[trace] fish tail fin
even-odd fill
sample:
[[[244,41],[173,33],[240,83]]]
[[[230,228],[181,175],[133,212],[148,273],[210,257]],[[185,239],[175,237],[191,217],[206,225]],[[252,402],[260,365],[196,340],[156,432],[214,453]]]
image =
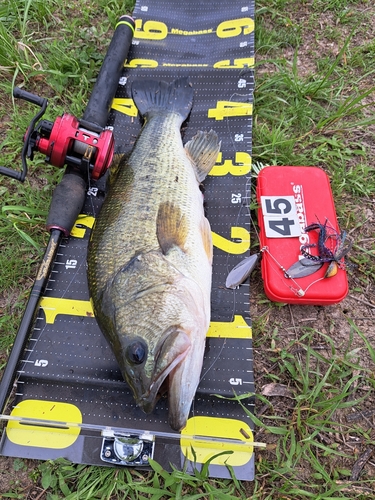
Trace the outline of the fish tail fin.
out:
[[[132,85],[132,93],[133,99],[139,111],[143,117],[148,118],[153,114],[159,113],[163,111],[175,112],[181,116],[181,123],[186,119],[190,112],[192,105],[194,92],[190,80],[186,77],[182,77],[169,84],[163,81],[159,81],[150,79],[145,79],[134,81]]]

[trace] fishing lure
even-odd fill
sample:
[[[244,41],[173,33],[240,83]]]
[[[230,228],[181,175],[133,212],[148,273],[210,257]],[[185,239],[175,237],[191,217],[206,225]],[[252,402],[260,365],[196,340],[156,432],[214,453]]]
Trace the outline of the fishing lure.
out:
[[[303,256],[314,261],[321,262],[329,262],[333,260],[337,245],[337,241],[341,238],[339,234],[335,229],[328,225],[328,221],[327,218],[324,224],[317,223],[313,223],[307,226],[304,230],[306,233],[313,230],[319,230],[318,243],[306,244],[301,247],[301,252]],[[311,248],[317,248],[318,252],[318,255],[312,255],[308,250]]]
[[[296,262],[284,272],[286,278],[302,278],[311,275],[317,271],[323,266],[324,262],[317,262],[307,258],[302,258]]]
[[[328,267],[325,273],[324,277],[332,277],[336,275],[339,268],[343,270],[346,266],[344,259],[352,247],[352,243],[348,241],[347,234],[344,230],[341,234],[328,224],[328,218],[324,224],[317,222],[308,225],[303,231],[308,232],[314,230],[319,230],[318,243],[306,244],[301,247],[301,252],[304,257],[292,265],[285,273],[287,277],[294,278],[306,277],[320,269],[324,263],[329,263]],[[310,248],[316,248],[318,252],[317,256],[309,252]],[[309,265],[308,262],[309,261],[317,266]]]
[[[244,259],[231,270],[227,277],[226,282],[226,287],[234,289],[245,281],[251,273],[257,264],[259,259],[259,254],[254,254]]]

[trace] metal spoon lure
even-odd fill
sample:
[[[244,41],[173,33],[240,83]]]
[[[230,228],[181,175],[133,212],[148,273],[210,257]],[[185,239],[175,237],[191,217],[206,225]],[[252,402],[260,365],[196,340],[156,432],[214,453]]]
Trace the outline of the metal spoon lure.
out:
[[[252,272],[256,266],[259,260],[260,254],[254,254],[244,259],[231,270],[228,275],[226,281],[225,286],[228,288],[234,289],[245,281],[249,276]]]

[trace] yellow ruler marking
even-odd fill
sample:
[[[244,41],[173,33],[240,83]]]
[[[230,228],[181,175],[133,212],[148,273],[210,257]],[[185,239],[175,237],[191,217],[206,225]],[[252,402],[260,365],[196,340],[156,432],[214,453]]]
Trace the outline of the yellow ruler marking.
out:
[[[180,444],[182,452],[188,460],[204,463],[210,460],[211,464],[221,465],[242,466],[249,462],[253,454],[253,434],[250,428],[245,422],[235,419],[200,416],[189,418],[186,426],[181,432],[181,437]],[[248,447],[232,445],[233,443],[220,442],[220,437],[224,439],[235,439],[244,443],[249,443]],[[214,437],[216,441],[211,443],[207,440],[199,440],[199,435],[207,437]],[[190,434],[197,437],[192,438],[187,436]]]
[[[222,120],[226,117],[251,116],[253,111],[253,107],[251,103],[244,102],[226,101],[218,101],[216,108],[212,108],[208,109],[208,118],[213,118],[217,120]]]
[[[56,316],[60,314],[65,315],[70,315],[84,317],[94,317],[94,314],[91,302],[87,301],[59,298],[43,297],[40,302],[40,307],[42,307],[44,311],[46,318],[46,324],[52,324],[55,322]]]
[[[58,315],[68,315],[84,317],[94,317],[94,313],[91,302],[87,301],[61,298],[43,297],[40,302],[40,306],[43,310],[45,314],[47,324],[53,324]],[[231,338],[252,339],[252,330],[241,315],[235,315],[233,321],[229,322],[211,322],[208,330],[207,337],[216,338]]]
[[[82,423],[82,414],[78,407],[69,403],[38,400],[24,400],[17,404],[11,412],[11,416],[22,417],[26,420],[22,423],[18,421],[9,421],[6,428],[6,433],[9,440],[14,444],[32,447],[55,449],[63,449],[72,445],[78,438],[80,431],[80,426],[68,427],[58,427],[27,424],[26,422],[27,418],[47,420],[52,421],[73,422],[78,424]]]
[[[87,228],[93,229],[92,228],[95,222],[95,218],[91,216],[83,214],[82,214],[80,215],[79,215],[71,232],[71,236],[73,236],[79,238],[84,238],[85,233]],[[78,227],[81,226],[81,225],[86,227]]]
[[[138,114],[138,110],[132,98],[114,98],[111,107],[117,111],[118,111],[124,114],[132,117],[136,117]]]
[[[229,338],[248,339],[252,339],[252,330],[241,315],[235,315],[232,322],[211,322],[208,330],[207,337],[216,338]]]

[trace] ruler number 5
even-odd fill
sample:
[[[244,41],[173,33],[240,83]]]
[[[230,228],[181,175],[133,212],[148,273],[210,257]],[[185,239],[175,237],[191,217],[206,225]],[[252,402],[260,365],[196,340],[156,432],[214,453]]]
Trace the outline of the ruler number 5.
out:
[[[42,367],[43,368],[48,366],[48,361],[43,359],[38,360],[38,358],[34,363],[34,365],[38,367]]]
[[[279,198],[275,200],[269,199],[265,199],[266,213],[269,214],[287,214],[291,211],[292,207],[291,203],[286,199],[284,198]]]

